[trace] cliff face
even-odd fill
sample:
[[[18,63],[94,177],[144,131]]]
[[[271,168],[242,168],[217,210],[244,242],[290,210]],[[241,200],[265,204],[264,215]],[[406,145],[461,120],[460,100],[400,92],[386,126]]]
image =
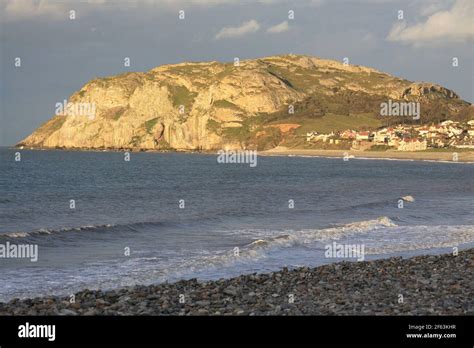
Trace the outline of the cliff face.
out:
[[[308,100],[317,100],[322,114],[331,113],[331,105],[347,99],[365,97],[380,100],[389,98],[397,100],[441,100],[453,112],[458,112],[468,104],[461,101],[455,93],[438,85],[409,82],[369,68],[342,64],[338,62],[305,56],[288,55],[241,61],[238,66],[216,62],[200,63],[189,63],[161,66],[144,73],[128,73],[116,76],[92,80],[71,96],[68,101],[73,106],[93,107],[93,112],[85,113],[63,110],[18,144],[30,147],[51,147],[107,149],[175,149],[180,150],[234,148],[257,146],[253,140],[264,134],[268,134],[268,124],[275,121],[274,115],[287,111],[292,104],[295,113],[289,113],[288,117],[296,117],[301,110],[308,110],[314,107]],[[265,147],[277,145],[279,138]],[[308,118],[302,118],[302,124]],[[373,110],[374,115],[379,111]]]

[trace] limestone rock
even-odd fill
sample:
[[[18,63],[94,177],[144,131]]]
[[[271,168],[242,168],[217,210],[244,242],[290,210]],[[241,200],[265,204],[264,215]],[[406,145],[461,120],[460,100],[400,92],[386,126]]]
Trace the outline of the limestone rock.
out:
[[[255,127],[249,127],[247,120],[282,111],[291,104],[301,102],[312,96],[336,96],[344,91],[401,99],[432,97],[448,99],[459,99],[455,93],[438,85],[406,81],[372,69],[314,57],[295,55],[284,55],[241,61],[239,65],[218,62],[188,63],[161,66],[146,72],[128,73],[89,81],[78,91],[72,94],[68,101],[71,105],[92,106],[95,112],[87,114],[64,112],[53,117],[17,145],[31,147],[101,149],[132,149],[155,150],[163,149],[192,150],[196,149],[209,150],[224,148],[246,147],[245,140]],[[313,113],[317,116],[323,113],[324,105],[320,105],[320,111]]]

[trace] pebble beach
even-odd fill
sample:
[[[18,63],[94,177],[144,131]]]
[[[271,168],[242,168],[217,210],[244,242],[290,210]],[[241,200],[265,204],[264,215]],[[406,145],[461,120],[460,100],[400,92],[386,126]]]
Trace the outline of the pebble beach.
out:
[[[265,274],[249,274],[229,279],[203,282],[193,279],[148,286],[138,286],[106,291],[86,289],[75,294],[75,302],[71,303],[70,298],[53,296],[30,299],[14,299],[6,303],[0,303],[0,315],[70,315],[242,315],[247,316],[278,315],[474,315],[474,249],[460,251],[457,257],[451,254],[420,256],[404,259],[399,257],[363,262],[343,262],[312,268],[304,267]]]

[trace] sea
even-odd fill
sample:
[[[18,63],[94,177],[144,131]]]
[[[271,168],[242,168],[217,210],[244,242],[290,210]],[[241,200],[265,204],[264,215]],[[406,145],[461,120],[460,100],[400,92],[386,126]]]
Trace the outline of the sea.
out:
[[[46,295],[68,295],[83,289],[110,289],[141,284],[146,285],[195,278],[202,281],[304,266],[312,267],[340,261],[354,262],[398,256],[405,257],[429,254],[451,253],[474,246],[474,164],[388,160],[299,157],[257,156],[257,166],[241,163],[219,163],[217,154],[132,152],[128,161],[124,152],[107,152],[44,150],[22,150],[3,147],[0,151],[0,247],[31,246],[37,248],[37,259],[0,256],[0,301]],[[363,256],[328,255],[330,245],[364,246]]]

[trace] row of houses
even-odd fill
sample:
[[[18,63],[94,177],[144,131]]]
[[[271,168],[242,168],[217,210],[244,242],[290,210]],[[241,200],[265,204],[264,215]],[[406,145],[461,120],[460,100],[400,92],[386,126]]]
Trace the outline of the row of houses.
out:
[[[350,142],[353,149],[367,149],[374,145],[386,145],[401,151],[417,151],[424,150],[428,148],[444,148],[448,147],[461,148],[474,148],[474,119],[465,123],[448,120],[435,125],[424,125],[420,126],[406,125],[398,125],[394,127],[387,127],[379,129],[375,131],[358,131],[349,129],[337,132],[332,132],[328,134],[320,134],[316,132],[308,132],[306,136],[307,142],[325,142],[337,144],[342,141]]]

